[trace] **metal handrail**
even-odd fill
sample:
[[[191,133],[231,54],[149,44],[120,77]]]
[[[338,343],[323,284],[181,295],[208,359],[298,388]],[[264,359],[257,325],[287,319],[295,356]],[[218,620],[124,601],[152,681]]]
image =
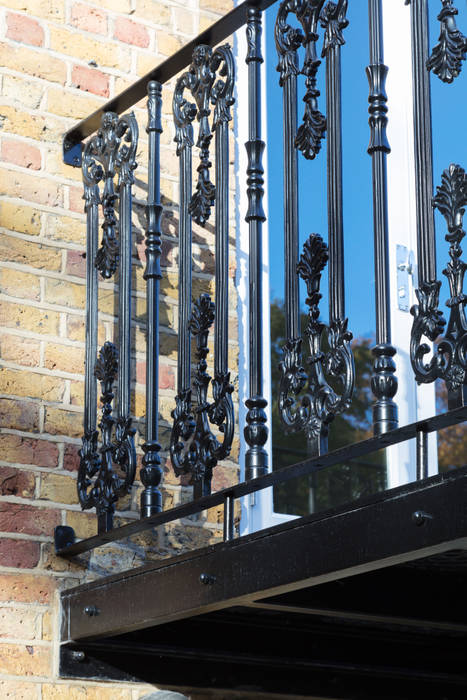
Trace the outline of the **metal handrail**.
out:
[[[147,86],[150,81],[156,81],[163,84],[179,73],[191,63],[194,48],[200,44],[208,45],[212,47],[223,41],[246,23],[248,7],[254,7],[264,10],[271,6],[277,0],[244,0],[244,1],[152,70],[115,97],[108,101],[97,110],[82,120],[65,133],[63,140],[63,159],[66,164],[81,168],[81,161],[82,141],[100,128],[102,115],[107,112],[122,113],[147,96]]]

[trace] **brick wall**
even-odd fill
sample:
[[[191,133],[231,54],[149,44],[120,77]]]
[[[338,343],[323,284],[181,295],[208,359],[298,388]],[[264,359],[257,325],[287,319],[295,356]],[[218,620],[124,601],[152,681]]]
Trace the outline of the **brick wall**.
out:
[[[52,534],[56,524],[71,524],[80,538],[94,533],[97,521],[92,513],[82,513],[77,502],[76,480],[83,408],[84,314],[84,219],[80,171],[64,166],[61,159],[61,136],[74,122],[90,113],[205,28],[230,7],[230,0],[102,0],[95,4],[70,0],[4,0],[0,13],[1,104],[0,109],[0,357],[0,698],[133,700],[146,694],[149,688],[61,682],[57,677],[58,629],[58,591],[64,587],[74,585],[116,558],[105,554],[76,563],[63,562],[53,555]],[[162,284],[161,393],[162,441],[166,446],[176,371],[176,304],[177,164],[172,144],[173,132],[170,122],[171,88],[164,89],[163,173],[161,186],[165,206],[163,263],[167,273]],[[135,216],[135,301],[134,412],[139,419],[144,415],[145,339],[143,208],[146,153],[145,114],[141,104],[136,111],[140,125]],[[216,527],[222,514],[216,511],[182,529],[180,525],[170,527],[151,543],[154,556],[219,537]],[[194,231],[195,292],[212,287],[212,229]],[[100,294],[100,342],[114,337],[114,291],[111,283],[103,283]],[[164,500],[167,508],[188,496],[166,465]],[[128,558],[118,549],[122,567],[143,560],[147,538],[133,544]],[[136,516],[139,486],[120,507],[119,522]],[[215,487],[225,486],[237,478],[234,463],[218,467]],[[235,345],[232,341],[231,366],[235,367]]]

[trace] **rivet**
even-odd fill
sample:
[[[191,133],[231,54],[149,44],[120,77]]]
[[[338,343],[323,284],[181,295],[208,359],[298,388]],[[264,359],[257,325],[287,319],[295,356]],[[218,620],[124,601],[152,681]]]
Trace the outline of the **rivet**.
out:
[[[82,651],[71,651],[70,654],[71,659],[76,662],[83,662],[85,659],[85,653]]]
[[[418,510],[412,513],[412,520],[416,526],[422,526],[428,520],[430,520],[434,518],[431,514]]]
[[[205,573],[200,574],[200,582],[205,585],[211,585],[215,583],[216,582],[216,578],[215,577]]]
[[[83,613],[91,617],[99,615],[99,609],[94,605],[90,605],[85,607]]]

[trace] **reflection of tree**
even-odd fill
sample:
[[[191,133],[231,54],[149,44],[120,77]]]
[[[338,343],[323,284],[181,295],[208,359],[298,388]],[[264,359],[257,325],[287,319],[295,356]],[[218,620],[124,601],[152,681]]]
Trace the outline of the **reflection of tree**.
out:
[[[337,465],[313,476],[294,480],[274,488],[274,504],[277,511],[300,515],[336,505],[382,489],[385,485],[384,454],[379,453],[348,464]],[[365,439],[372,435],[371,406],[373,399],[370,388],[372,361],[369,339],[359,338],[352,343],[356,372],[356,388],[351,408],[347,415],[336,417],[330,428],[329,449],[333,450],[351,443]],[[285,320],[283,302],[276,300],[271,304],[272,423],[273,468],[277,469],[306,459],[308,455],[307,442],[303,433],[287,435],[279,418],[277,402],[280,378],[278,366],[282,356],[282,347],[285,342],[284,334]],[[306,315],[302,314],[302,328],[306,327]]]
[[[467,425],[464,423],[441,430],[438,434],[438,462],[440,471],[446,471],[458,467],[467,466]],[[447,391],[445,383],[441,381],[437,381],[436,386],[436,396],[437,412],[440,413],[447,411],[448,404],[447,399]]]

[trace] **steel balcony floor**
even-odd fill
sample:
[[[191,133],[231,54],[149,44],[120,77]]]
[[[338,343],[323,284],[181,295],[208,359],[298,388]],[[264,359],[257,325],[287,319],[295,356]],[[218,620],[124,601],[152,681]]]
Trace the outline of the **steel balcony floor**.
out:
[[[259,698],[264,693],[275,697],[378,698],[467,698],[467,609],[465,603],[467,576],[467,468],[382,493],[328,512],[302,518],[265,531],[159,562],[64,592],[61,670],[62,677],[147,681],[164,687],[210,690],[218,699],[233,693]],[[97,614],[91,616],[83,612],[91,605]]]

